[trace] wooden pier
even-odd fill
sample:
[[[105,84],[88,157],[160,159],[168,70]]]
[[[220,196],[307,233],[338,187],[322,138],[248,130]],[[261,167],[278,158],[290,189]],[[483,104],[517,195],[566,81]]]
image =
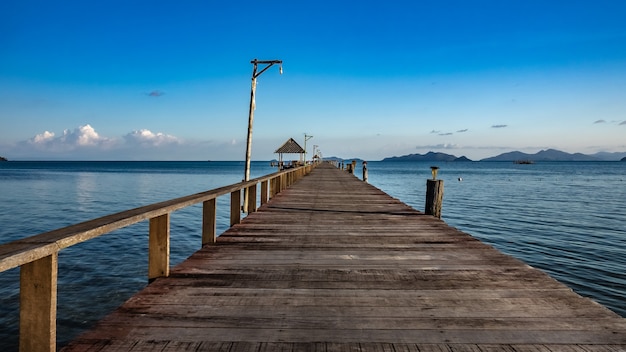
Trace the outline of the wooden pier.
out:
[[[294,185],[278,195],[182,263],[172,269],[169,277],[157,279],[97,325],[64,348],[63,351],[582,351],[626,351],[626,320],[591,300],[580,296],[542,272],[508,256],[431,216],[426,216],[348,173],[323,164]]]

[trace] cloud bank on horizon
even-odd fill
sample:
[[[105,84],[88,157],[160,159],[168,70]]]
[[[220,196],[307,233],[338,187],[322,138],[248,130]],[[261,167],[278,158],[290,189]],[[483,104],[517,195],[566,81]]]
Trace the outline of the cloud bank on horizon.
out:
[[[47,130],[13,145],[0,145],[5,150],[15,156],[14,160],[27,159],[45,160],[54,159],[79,160],[205,160],[207,148],[221,150],[220,157],[212,160],[241,160],[245,146],[234,139],[223,142],[206,142],[188,141],[169,134],[144,129],[134,130],[120,136],[107,137],[100,134],[89,123],[72,129],[66,129],[59,135]],[[459,153],[459,156],[481,155],[480,158],[470,158],[476,160],[516,150],[532,153],[545,149],[554,149],[552,145],[525,147],[519,147],[508,145],[471,146],[454,143],[416,145],[407,149],[409,154],[417,152],[424,153],[432,151],[441,151]],[[262,157],[254,160],[270,160],[276,157],[269,150],[276,147],[266,140],[260,143]],[[384,146],[381,153],[368,160],[377,160],[394,155],[394,147]],[[432,129],[428,134],[443,137],[455,134]],[[343,156],[348,158],[355,156],[354,151],[347,150]],[[491,125],[491,129],[500,129],[508,127],[507,125]],[[597,120],[592,124],[607,124],[605,120]],[[470,129],[461,129],[455,133],[467,133]],[[366,145],[360,149],[370,153]],[[340,141],[338,147],[345,145],[345,141]],[[626,120],[618,124],[626,125]],[[336,142],[328,140],[330,145]]]
[[[18,158],[32,158],[31,155],[35,155],[40,159],[46,159],[62,157],[72,159],[96,159],[100,158],[121,160],[134,159],[133,155],[144,156],[148,152],[163,151],[182,146],[185,142],[174,136],[159,132],[155,133],[147,129],[135,130],[120,137],[107,137],[100,135],[91,125],[87,124],[73,129],[66,129],[59,135],[47,130],[23,141],[18,142],[12,146],[3,147]],[[169,159],[167,152],[163,159]]]

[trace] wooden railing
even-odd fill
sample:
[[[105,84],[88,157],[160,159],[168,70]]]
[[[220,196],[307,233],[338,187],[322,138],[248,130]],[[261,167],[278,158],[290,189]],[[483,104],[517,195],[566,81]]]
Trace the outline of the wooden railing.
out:
[[[145,220],[149,220],[148,279],[153,280],[159,277],[169,277],[170,227],[170,214],[177,210],[202,202],[202,246],[216,242],[216,198],[230,193],[230,227],[241,221],[242,192],[249,192],[247,208],[248,212],[257,211],[257,186],[260,182],[260,201],[261,205],[310,172],[313,164],[302,167],[275,173],[251,180],[191,195],[120,212],[8,243],[0,245],[0,272],[20,266],[20,334],[19,339],[20,351],[56,351],[56,321],[58,254],[60,250]]]

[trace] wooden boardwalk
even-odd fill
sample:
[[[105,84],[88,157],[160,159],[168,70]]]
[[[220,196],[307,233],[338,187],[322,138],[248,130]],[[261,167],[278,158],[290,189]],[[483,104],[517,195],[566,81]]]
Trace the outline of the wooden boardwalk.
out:
[[[493,351],[626,351],[626,320],[588,299],[581,297],[542,272],[504,254],[433,217],[424,215],[349,174],[323,164],[302,180],[280,194],[219,237],[215,245],[207,246],[173,269],[170,277],[156,280],[89,331],[65,347],[64,351]]]

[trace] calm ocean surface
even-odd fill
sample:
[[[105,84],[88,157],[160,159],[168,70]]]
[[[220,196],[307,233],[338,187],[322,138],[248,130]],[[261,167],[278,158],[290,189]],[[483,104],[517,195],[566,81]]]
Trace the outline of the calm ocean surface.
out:
[[[527,165],[493,162],[429,163],[395,162],[368,162],[369,183],[421,211],[424,207],[426,179],[430,177],[430,165],[440,166],[438,178],[445,182],[443,218],[446,222],[547,273],[584,296],[590,297],[626,318],[626,162],[550,162]],[[244,162],[0,162],[0,244],[113,213],[238,182],[243,178]],[[147,284],[147,260],[148,222],[142,222],[62,251],[59,256],[58,301],[58,341],[63,345],[122,303]],[[0,351],[17,349],[19,286],[19,269],[0,273]],[[200,248],[201,204],[173,213],[171,219],[171,264],[175,265]],[[218,233],[226,231],[229,220],[229,198],[221,196],[218,200]],[[252,162],[251,178],[275,172],[266,162]],[[356,175],[362,175],[359,164]]]

